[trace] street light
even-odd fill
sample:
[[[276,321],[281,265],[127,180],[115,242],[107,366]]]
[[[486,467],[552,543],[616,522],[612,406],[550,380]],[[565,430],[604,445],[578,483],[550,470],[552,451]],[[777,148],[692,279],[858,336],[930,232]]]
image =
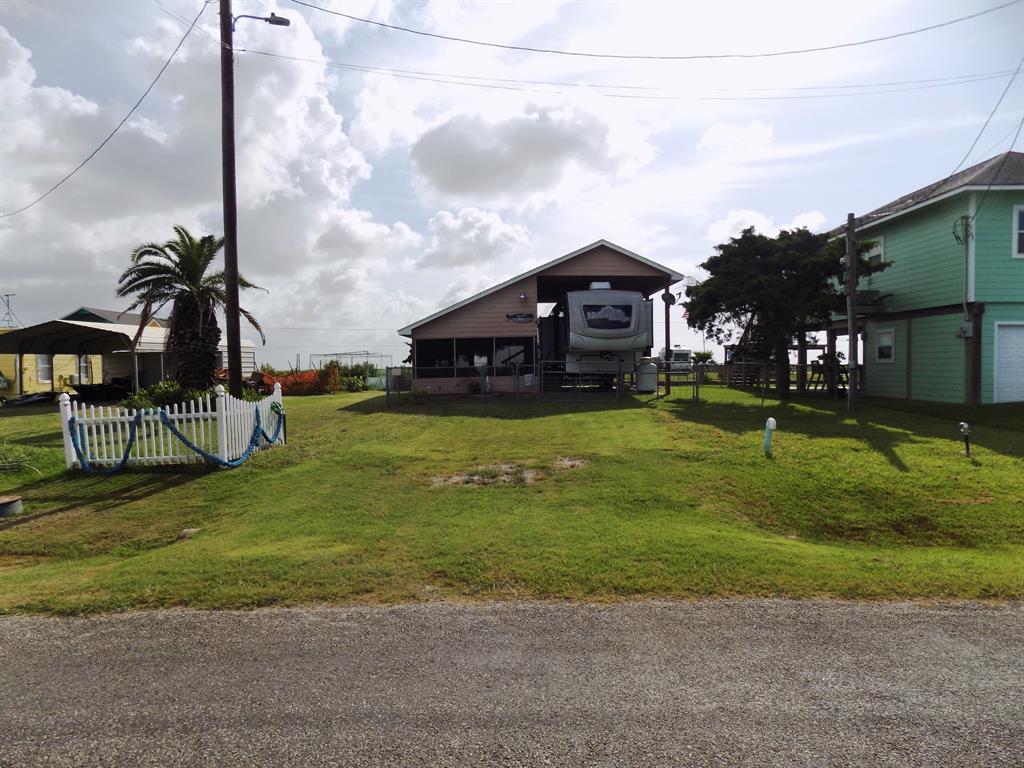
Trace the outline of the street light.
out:
[[[234,16],[233,19],[232,28],[234,28],[234,24],[237,20],[245,18],[265,21],[268,24],[276,26],[290,26],[290,20],[284,17],[280,17],[272,12],[269,17],[264,17],[252,15],[242,15]]]
[[[237,239],[237,217],[234,130],[233,33],[235,22],[243,18],[262,20],[273,26],[290,26],[290,20],[272,13],[269,17],[246,15],[233,17],[231,13],[231,0],[220,0],[221,68],[222,103],[222,173],[224,218],[225,276],[225,315],[227,336],[229,387],[231,395],[240,398],[242,394]]]

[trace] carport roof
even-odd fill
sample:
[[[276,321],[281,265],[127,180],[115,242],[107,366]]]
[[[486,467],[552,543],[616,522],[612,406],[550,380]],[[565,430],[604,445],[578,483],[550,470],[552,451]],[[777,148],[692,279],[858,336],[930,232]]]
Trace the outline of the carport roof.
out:
[[[135,325],[62,320],[54,320],[0,334],[0,353],[21,354],[98,354],[131,350],[131,342],[138,330]],[[145,327],[135,349],[136,353],[159,353],[164,351],[167,329],[156,327]],[[242,340],[242,347],[255,347],[252,341]]]

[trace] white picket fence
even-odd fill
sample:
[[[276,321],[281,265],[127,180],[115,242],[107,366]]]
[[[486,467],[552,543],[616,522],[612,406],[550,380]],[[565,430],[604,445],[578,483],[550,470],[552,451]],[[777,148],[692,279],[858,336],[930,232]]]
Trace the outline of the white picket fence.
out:
[[[80,451],[88,464],[99,469],[120,465],[129,441],[132,423],[139,418],[135,441],[127,462],[128,466],[202,463],[204,459],[169,430],[156,410],[140,410],[79,404],[63,394],[59,398],[66,468],[80,467],[68,425],[73,417]],[[255,427],[255,411],[259,409],[263,430],[272,437],[280,417],[272,411],[275,403],[284,408],[280,384],[275,384],[274,392],[256,403],[229,396],[221,385],[216,386],[214,399],[208,394],[200,399],[166,407],[168,420],[198,448],[225,461],[238,460],[248,448]],[[283,425],[276,444],[285,443],[285,433]],[[262,440],[257,451],[270,447]]]

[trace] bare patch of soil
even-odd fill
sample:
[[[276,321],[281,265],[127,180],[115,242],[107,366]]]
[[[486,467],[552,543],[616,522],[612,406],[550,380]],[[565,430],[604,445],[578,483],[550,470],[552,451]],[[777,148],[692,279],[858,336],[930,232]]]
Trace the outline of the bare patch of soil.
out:
[[[554,465],[556,469],[574,469],[581,468],[587,465],[588,463],[586,459],[575,457],[560,457],[556,460]]]
[[[536,470],[516,464],[496,464],[488,466],[473,468],[464,472],[435,476],[432,484],[436,486],[443,485],[528,485],[534,483],[543,476]]]
[[[435,476],[432,480],[433,486],[450,486],[454,485],[473,486],[498,485],[530,485],[547,477],[544,471],[513,463],[501,463],[492,465],[471,468],[465,471]],[[560,457],[551,465],[554,470],[564,470],[580,468],[587,465],[587,460],[573,457]]]

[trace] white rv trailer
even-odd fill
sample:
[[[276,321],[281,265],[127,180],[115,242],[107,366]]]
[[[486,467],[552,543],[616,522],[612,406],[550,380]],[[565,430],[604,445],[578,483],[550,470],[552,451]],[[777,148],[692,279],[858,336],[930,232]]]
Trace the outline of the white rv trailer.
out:
[[[632,373],[653,344],[653,302],[645,299],[642,293],[592,286],[592,290],[567,292],[565,299],[565,363],[567,373]]]
[[[692,350],[679,346],[675,346],[669,351],[662,347],[660,355],[663,362],[667,364],[670,370],[688,371],[692,370],[693,365],[692,354]]]

